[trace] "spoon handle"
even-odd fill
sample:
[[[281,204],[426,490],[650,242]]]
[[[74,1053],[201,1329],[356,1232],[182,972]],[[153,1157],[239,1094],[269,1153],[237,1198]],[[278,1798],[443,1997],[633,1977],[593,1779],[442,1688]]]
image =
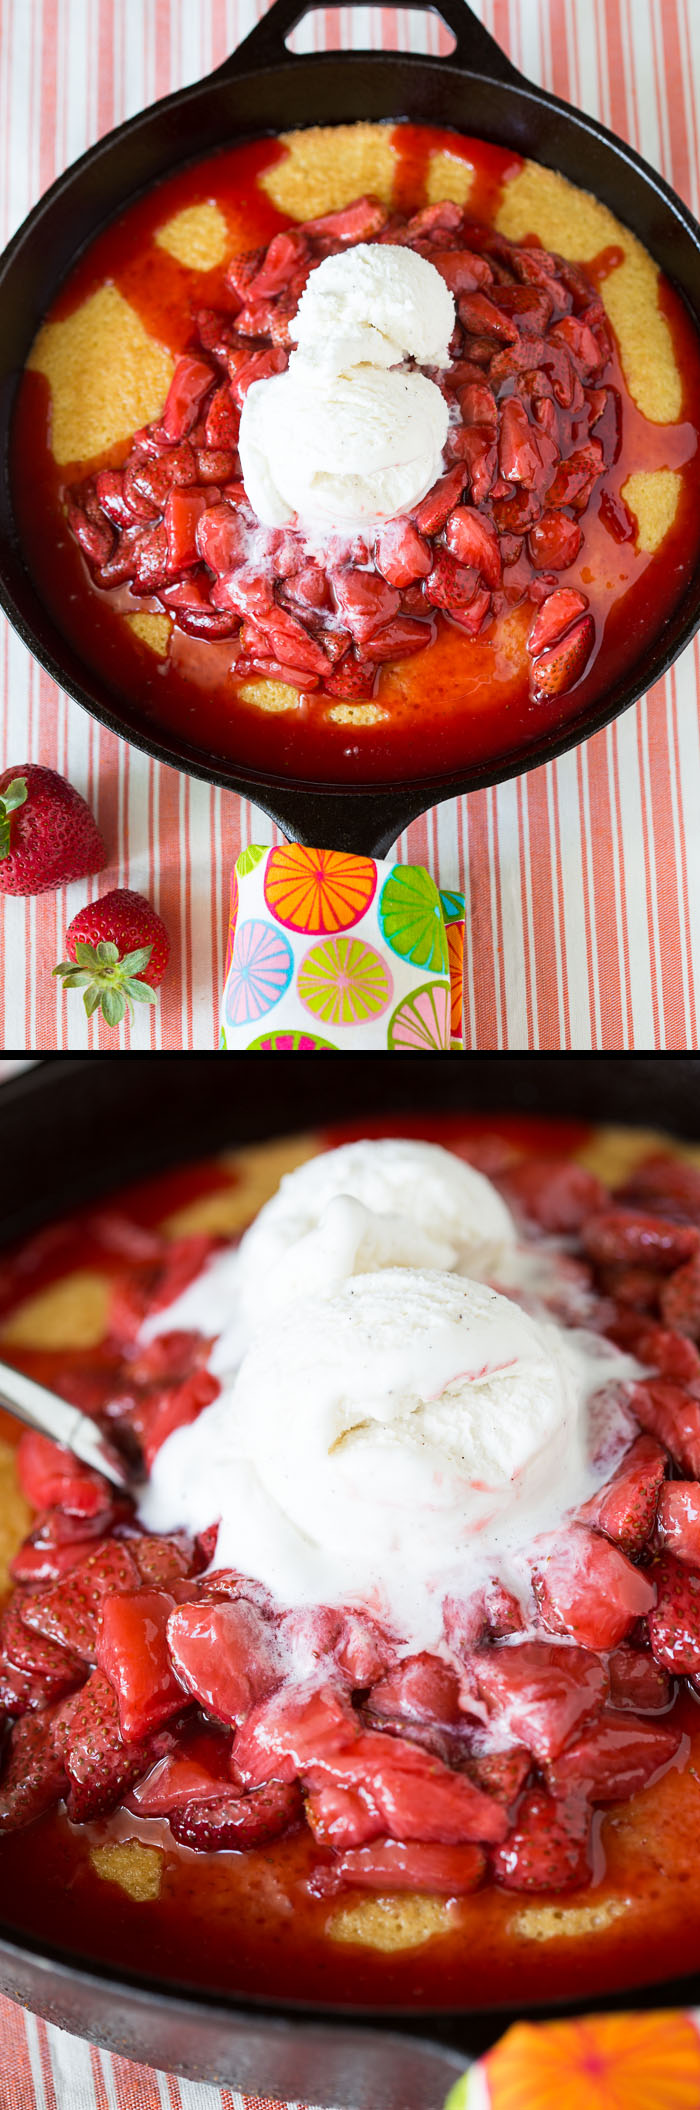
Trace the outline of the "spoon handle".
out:
[[[131,1487],[131,1476],[127,1466],[105,1438],[97,1423],[89,1416],[12,1366],[0,1361],[0,1404],[21,1420],[73,1452],[81,1461],[99,1472],[115,1486],[128,1492]]]

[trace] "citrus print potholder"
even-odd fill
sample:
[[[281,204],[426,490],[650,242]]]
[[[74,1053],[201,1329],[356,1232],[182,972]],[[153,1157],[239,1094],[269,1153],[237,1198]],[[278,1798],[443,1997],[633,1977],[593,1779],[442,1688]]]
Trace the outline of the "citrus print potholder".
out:
[[[696,2110],[700,2102],[700,2038],[695,2015],[677,2011],[590,2016],[581,2020],[541,2025],[520,2024],[509,2030],[493,2050],[475,2064],[451,2092],[444,2110]]]
[[[426,869],[290,843],[270,850],[254,844],[241,851],[232,874],[230,919],[221,1020],[221,1047],[228,1051],[303,1053],[364,1050],[441,1052],[461,1045],[464,924],[464,896],[440,891]]]

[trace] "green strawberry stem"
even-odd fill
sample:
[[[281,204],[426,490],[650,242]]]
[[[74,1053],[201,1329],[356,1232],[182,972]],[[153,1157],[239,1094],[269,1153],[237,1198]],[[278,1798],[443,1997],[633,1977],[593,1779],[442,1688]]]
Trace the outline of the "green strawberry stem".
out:
[[[83,988],[85,1009],[89,1018],[99,1008],[106,1023],[112,1028],[120,1025],[127,1013],[133,1019],[135,1002],[156,1003],[156,992],[141,976],[151,957],[153,946],[142,947],[121,957],[117,946],[112,941],[102,940],[95,946],[83,941],[77,941],[75,947],[75,961],[63,961],[53,969],[53,974],[61,978],[64,988]]]
[[[0,796],[0,859],[7,857],[11,852],[10,815],[27,801],[27,778],[19,777],[12,780]]]

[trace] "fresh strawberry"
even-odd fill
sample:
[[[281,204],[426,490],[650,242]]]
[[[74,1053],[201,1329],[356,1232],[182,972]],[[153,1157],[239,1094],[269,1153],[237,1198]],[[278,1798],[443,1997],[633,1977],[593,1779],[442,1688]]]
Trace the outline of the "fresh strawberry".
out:
[[[508,1750],[482,1753],[471,1758],[469,1771],[479,1787],[507,1805],[514,1802],[524,1786],[532,1767],[531,1752],[520,1745]]]
[[[345,1885],[382,1892],[406,1891],[457,1896],[465,1894],[477,1888],[484,1874],[485,1858],[479,1847],[473,1844],[445,1845],[417,1842],[406,1843],[389,1839],[355,1850],[350,1850],[330,1865],[315,1870],[309,1886],[314,1895],[330,1896]]]
[[[503,1178],[508,1197],[547,1232],[566,1235],[576,1232],[593,1211],[605,1206],[606,1192],[600,1181],[583,1167],[572,1161],[538,1156],[534,1158],[524,1158],[508,1167]]]
[[[672,1273],[669,1280],[663,1285],[660,1298],[661,1314],[665,1324],[694,1341],[700,1341],[700,1253],[696,1253]],[[694,1226],[695,1237],[700,1235]]]
[[[97,1648],[97,1664],[107,1675],[118,1697],[120,1728],[125,1741],[137,1741],[149,1734],[181,1709],[186,1697],[181,1682],[174,1672],[167,1642],[167,1624],[175,1602],[167,1592],[143,1588],[133,1595],[122,1594],[104,1599]]]
[[[117,1594],[129,1594],[139,1587],[139,1575],[126,1543],[113,1539],[105,1542],[100,1548],[47,1591],[38,1593],[27,1600],[24,1616],[26,1624],[72,1651],[86,1662],[95,1662],[102,1607],[105,1598]]]
[[[108,860],[104,843],[86,801],[61,775],[43,766],[27,763],[5,771],[0,778],[0,892],[26,896],[53,889],[102,870]]]
[[[577,1742],[567,1749],[546,1768],[549,1787],[556,1800],[583,1796],[594,1804],[625,1800],[645,1786],[658,1770],[668,1764],[677,1752],[681,1737],[680,1729],[637,1720],[628,1713],[607,1710],[593,1727]]]
[[[82,1690],[62,1704],[54,1716],[53,1731],[54,1748],[64,1764],[69,1786],[67,1801],[68,1814],[73,1822],[84,1823],[109,1812],[121,1801],[128,1788],[144,1773],[151,1762],[152,1748],[147,1744],[127,1744],[121,1737],[117,1697],[109,1680],[100,1669],[94,1669]]]
[[[690,1572],[684,1564],[668,1553],[655,1563],[652,1571],[656,1588],[656,1604],[648,1619],[649,1638],[654,1655],[659,1662],[675,1675],[698,1675],[700,1671],[700,1575]]]
[[[128,1012],[133,1017],[133,1002],[155,1002],[154,992],[164,977],[171,947],[164,924],[144,896],[129,889],[115,889],[88,905],[74,917],[65,936],[68,958],[53,970],[67,988],[83,988],[85,1009],[89,1017],[99,1007],[107,1024],[117,1027]]]
[[[657,1515],[657,1526],[660,1542],[678,1559],[700,1569],[700,1485],[694,1481],[670,1481],[661,1491]]]
[[[462,1719],[459,1703],[459,1681],[454,1671],[437,1657],[425,1651],[413,1656],[403,1657],[396,1667],[373,1686],[368,1702],[374,1714],[413,1721],[457,1725]]]
[[[630,1404],[641,1426],[655,1435],[671,1454],[675,1464],[689,1477],[700,1478],[700,1401],[679,1385],[666,1380],[651,1379],[645,1383],[636,1383],[630,1387]]]
[[[16,1452],[16,1467],[21,1489],[30,1505],[37,1510],[49,1509],[55,1506],[80,1519],[93,1518],[111,1507],[112,1491],[108,1482],[100,1475],[80,1462],[74,1454],[37,1431],[24,1430]]]
[[[631,1708],[640,1713],[654,1713],[666,1711],[672,1694],[667,1672],[657,1664],[647,1649],[638,1649],[624,1644],[608,1657],[608,1668],[610,1683],[610,1703],[615,1708]]]
[[[0,1833],[16,1830],[32,1822],[60,1799],[65,1789],[64,1767],[54,1748],[52,1737],[53,1716],[49,1712],[26,1717],[12,1728],[5,1751],[4,1765],[0,1779]]]
[[[645,1434],[637,1438],[625,1455],[613,1476],[577,1513],[579,1521],[594,1524],[629,1555],[640,1552],[649,1539],[654,1525],[659,1497],[665,1475],[667,1454],[653,1436]]]
[[[536,1640],[477,1651],[470,1660],[479,1693],[488,1705],[490,1715],[512,1740],[525,1746],[540,1762],[556,1756],[574,1733],[599,1715],[608,1691],[607,1671],[599,1657],[580,1648]]]
[[[516,1890],[555,1892],[584,1886],[592,1880],[588,1851],[588,1826],[574,1825],[560,1813],[556,1804],[546,1793],[536,1788],[523,1797],[515,1826],[493,1857],[493,1876],[506,1888]]]
[[[611,1208],[591,1217],[583,1226],[582,1242],[591,1259],[599,1266],[618,1265],[626,1266],[640,1264],[660,1273],[668,1273],[681,1268],[700,1248],[700,1232],[694,1226],[680,1225],[659,1215],[643,1215],[639,1209]],[[668,1322],[672,1326],[675,1322],[669,1315]]]
[[[270,1693],[279,1682],[280,1673],[273,1629],[253,1604],[243,1597],[236,1602],[214,1602],[184,1605],[173,1611],[168,1624],[168,1645],[173,1665],[184,1686],[207,1712],[223,1722],[235,1723],[244,1719],[253,1705]]]
[[[242,1851],[261,1846],[285,1831],[303,1816],[302,1800],[298,1786],[274,1782],[243,1796],[236,1796],[229,1783],[229,1793],[226,1798],[216,1797],[209,1801],[199,1800],[171,1809],[169,1816],[170,1827],[177,1842],[198,1851],[236,1850]]]
[[[623,1640],[636,1619],[650,1611],[655,1601],[652,1582],[610,1541],[578,1524],[565,1536],[555,1540],[541,1567],[533,1571],[533,1587],[543,1623],[553,1630],[570,1634],[575,1642],[592,1651],[613,1649]]]

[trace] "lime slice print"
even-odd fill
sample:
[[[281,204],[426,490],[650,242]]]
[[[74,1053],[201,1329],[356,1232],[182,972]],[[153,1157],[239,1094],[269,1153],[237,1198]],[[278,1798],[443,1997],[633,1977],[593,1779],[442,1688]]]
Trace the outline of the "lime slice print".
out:
[[[248,1050],[284,1052],[338,1051],[334,1044],[305,1032],[293,1030],[285,1031],[280,1030],[258,1037],[248,1044]]]
[[[255,1021],[276,1005],[288,987],[293,973],[293,955],[291,946],[282,933],[266,921],[252,919],[237,925],[233,958],[225,990],[225,1014],[228,1025],[239,1027]]]
[[[379,953],[359,939],[337,937],[312,947],[300,965],[297,982],[299,997],[308,1010],[329,1025],[350,1026],[380,1015],[390,1002],[393,991],[392,977],[387,964]]]
[[[379,901],[379,922],[385,942],[401,957],[437,973],[445,973],[448,965],[446,943],[440,897],[433,881],[425,868],[396,865],[385,881]]]
[[[448,984],[441,982],[430,982],[418,988],[397,1007],[389,1023],[388,1047],[396,1050],[429,1049],[450,1050],[450,1026],[451,996]]]
[[[235,863],[235,869],[239,876],[243,877],[248,875],[261,861],[265,855],[265,850],[263,846],[253,844],[244,848],[239,854]]]
[[[360,920],[371,903],[376,889],[377,871],[373,860],[344,853],[307,848],[303,845],[291,844],[272,851],[268,861],[264,889],[266,904],[276,920],[290,929],[311,935],[345,930]]]
[[[465,894],[455,890],[444,890],[440,889],[440,900],[445,924],[448,925],[465,920]]]

